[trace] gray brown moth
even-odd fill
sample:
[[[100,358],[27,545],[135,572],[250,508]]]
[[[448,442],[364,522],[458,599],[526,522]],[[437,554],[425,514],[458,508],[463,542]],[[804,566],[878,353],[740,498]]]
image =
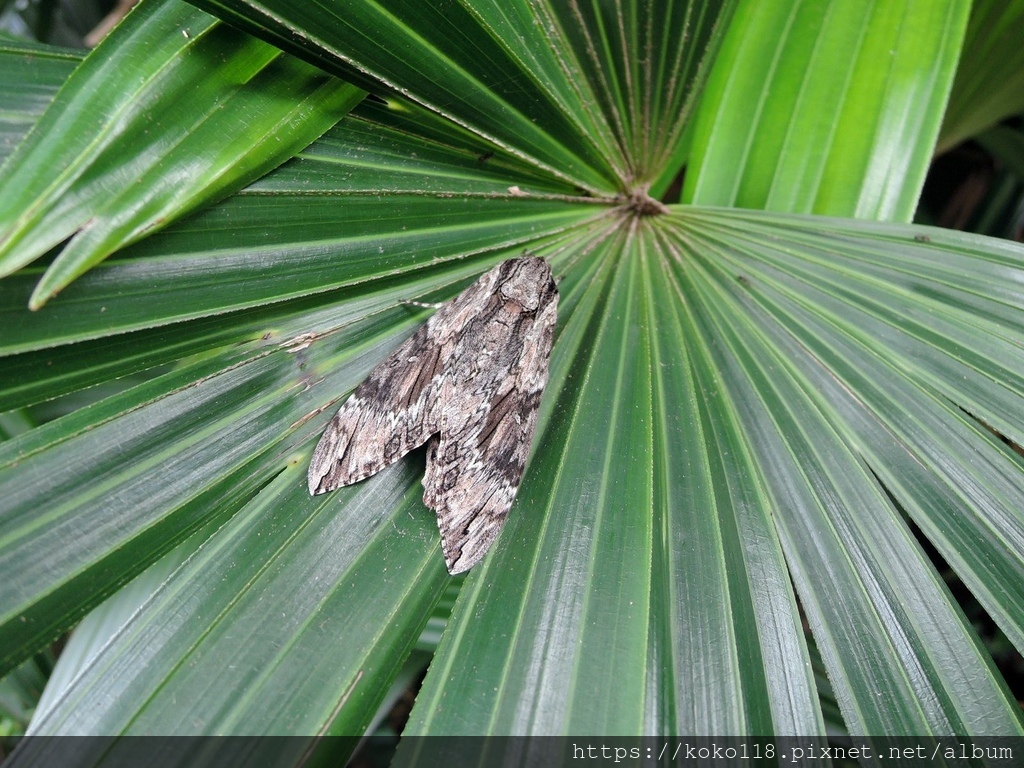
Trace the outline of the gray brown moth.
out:
[[[482,558],[501,529],[520,484],[536,424],[539,402],[548,377],[548,366],[559,297],[549,265],[538,257],[526,256],[505,261],[489,271],[439,310],[360,384],[330,422],[313,453],[307,477],[311,496],[358,482],[388,466],[418,446],[428,443],[423,502],[436,512],[447,570],[454,575],[467,570]]]

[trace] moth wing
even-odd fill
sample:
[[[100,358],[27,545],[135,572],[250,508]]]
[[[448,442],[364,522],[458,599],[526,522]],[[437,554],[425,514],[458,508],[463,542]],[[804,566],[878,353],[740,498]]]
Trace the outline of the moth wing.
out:
[[[440,436],[433,438],[428,445],[427,464],[424,479],[424,503],[435,510],[446,564],[451,575],[466,571],[482,558],[500,531],[515,498],[524,470],[536,424],[541,391],[523,393],[513,388],[494,397],[484,422],[465,420],[460,424],[443,424]]]
[[[477,313],[480,296],[491,296],[501,268],[494,268],[441,308],[411,337],[374,370],[357,388],[328,425],[312,456],[307,477],[309,493],[315,495],[358,482],[395,462],[439,430],[440,420],[438,393],[451,352],[467,322]]]
[[[380,471],[423,443],[440,428],[436,402],[438,375],[445,365],[445,347],[434,340],[431,330],[433,324],[428,322],[384,361],[357,387],[326,428],[313,454],[307,477],[310,495],[314,495],[355,483]]]

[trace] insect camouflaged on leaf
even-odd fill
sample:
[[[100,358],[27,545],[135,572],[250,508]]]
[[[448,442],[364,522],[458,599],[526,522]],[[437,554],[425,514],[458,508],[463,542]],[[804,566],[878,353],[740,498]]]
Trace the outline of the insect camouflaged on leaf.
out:
[[[452,575],[468,570],[485,554],[502,527],[520,484],[536,424],[540,399],[548,378],[548,364],[557,312],[558,292],[547,262],[528,255],[498,264],[443,307],[362,382],[328,425],[312,456],[308,474],[309,493],[318,494],[358,482],[386,467],[423,443],[428,443],[423,501],[437,514],[446,566]]]

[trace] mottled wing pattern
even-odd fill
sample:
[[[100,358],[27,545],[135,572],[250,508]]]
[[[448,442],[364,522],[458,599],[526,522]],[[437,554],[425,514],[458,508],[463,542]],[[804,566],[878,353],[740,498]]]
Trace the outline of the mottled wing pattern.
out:
[[[450,573],[455,574],[468,570],[485,554],[500,531],[516,495],[524,470],[537,419],[540,392],[533,398],[519,398],[509,393],[485,425],[462,424],[460,429],[453,425],[429,442],[424,485],[424,503],[436,511],[446,565]]]
[[[359,385],[327,426],[313,454],[307,476],[309,493],[315,495],[356,483],[380,471],[422,444],[440,429],[439,400],[437,396],[452,352],[458,340],[458,331],[473,314],[474,297],[482,291],[490,291],[496,278],[496,270],[491,270],[451,301],[442,306],[422,327],[383,362]]]
[[[317,494],[355,483],[374,474],[425,442],[439,427],[439,415],[430,407],[435,398],[430,397],[437,385],[436,374],[443,368],[442,347],[430,341],[429,327],[424,325],[379,366],[356,389],[330,422],[314,452],[307,477],[310,494]]]
[[[436,512],[447,569],[453,574],[466,571],[482,558],[500,531],[514,500],[523,475],[537,421],[541,397],[547,381],[549,359],[557,308],[557,293],[530,326],[521,346],[521,355],[510,367],[509,376],[499,376],[490,389],[490,397],[480,400],[473,389],[456,388],[452,398],[457,404],[463,397],[481,404],[475,409],[454,407],[444,409],[440,436],[432,439],[428,445],[427,463],[424,479],[424,503]]]
[[[311,495],[357,482],[384,468],[429,439],[427,469],[424,479],[424,502],[436,511],[448,570],[453,574],[467,570],[484,555],[505,521],[523,474],[547,373],[559,295],[547,264],[536,256],[509,260],[495,267],[441,309],[360,384],[329,424],[313,454],[307,477]]]

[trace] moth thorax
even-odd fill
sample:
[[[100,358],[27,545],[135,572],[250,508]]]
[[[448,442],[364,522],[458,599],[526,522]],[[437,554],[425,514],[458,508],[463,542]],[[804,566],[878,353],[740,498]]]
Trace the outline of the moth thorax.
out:
[[[502,283],[500,289],[501,296],[504,300],[514,302],[520,306],[524,312],[535,312],[541,304],[542,296],[550,281],[550,267],[541,259],[533,257],[512,260],[507,262],[510,266],[509,273]]]

